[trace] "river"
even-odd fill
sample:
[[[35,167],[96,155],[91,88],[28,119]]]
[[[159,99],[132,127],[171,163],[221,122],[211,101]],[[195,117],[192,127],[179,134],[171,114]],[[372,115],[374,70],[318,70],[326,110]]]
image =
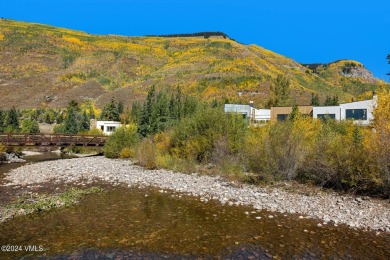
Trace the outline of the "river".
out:
[[[188,259],[200,258],[263,259],[390,259],[390,235],[386,234],[352,229],[344,225],[321,225],[321,221],[310,219],[299,219],[299,215],[277,213],[266,211],[256,211],[250,207],[222,205],[215,201],[201,202],[197,197],[151,188],[129,188],[120,186],[110,186],[100,183],[106,190],[102,193],[88,196],[77,205],[68,208],[19,217],[0,225],[0,245],[20,246],[21,252],[0,252],[0,259],[13,259],[25,256],[30,257],[85,259],[167,258]],[[31,250],[38,252],[27,252],[27,248]]]

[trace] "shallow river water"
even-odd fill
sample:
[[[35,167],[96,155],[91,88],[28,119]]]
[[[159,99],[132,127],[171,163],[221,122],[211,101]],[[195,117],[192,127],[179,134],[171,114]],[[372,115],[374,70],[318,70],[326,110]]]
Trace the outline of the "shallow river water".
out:
[[[371,232],[356,231],[343,226],[336,227],[329,225],[318,227],[318,221],[306,219],[299,219],[297,215],[284,215],[265,211],[257,212],[248,207],[224,206],[216,202],[201,202],[196,198],[175,193],[163,193],[156,189],[121,188],[115,187],[102,193],[88,196],[78,205],[64,209],[16,218],[0,226],[0,245],[34,246],[38,252],[26,252],[24,248],[19,253],[1,252],[1,259],[27,256],[42,256],[52,258],[71,258],[75,259],[131,257],[157,258],[162,257],[193,258],[248,258],[319,259],[389,259],[390,255],[389,251],[390,239],[388,235],[377,235]]]
[[[317,226],[323,222],[309,219],[300,219],[298,215],[287,215],[266,211],[256,211],[249,207],[227,206],[214,201],[201,202],[198,198],[177,193],[151,188],[108,187],[102,184],[105,188],[104,193],[89,195],[77,205],[68,208],[18,217],[0,225],[0,246],[7,246],[0,253],[0,259],[30,258],[77,259],[117,259],[140,258],[144,259],[173,258],[181,259],[185,258],[276,259],[390,259],[390,235],[351,229],[343,225],[336,227],[331,224]]]

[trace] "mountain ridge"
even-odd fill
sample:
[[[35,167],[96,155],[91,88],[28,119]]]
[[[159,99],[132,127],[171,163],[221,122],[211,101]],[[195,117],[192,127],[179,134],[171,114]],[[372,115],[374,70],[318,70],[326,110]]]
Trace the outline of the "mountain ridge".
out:
[[[86,100],[93,100],[99,108],[112,97],[123,102],[129,106],[131,102],[143,99],[149,87],[155,84],[157,88],[181,89],[185,92],[205,100],[218,99],[244,103],[254,100],[258,108],[265,105],[269,95],[269,88],[276,76],[282,74],[290,80],[292,101],[301,104],[308,104],[312,93],[319,95],[322,100],[328,95],[338,95],[341,102],[362,98],[379,87],[388,85],[375,77],[358,61],[343,60],[315,67],[303,65],[293,60],[254,44],[245,45],[232,40],[225,34],[214,37],[198,36],[194,37],[130,36],[95,35],[53,26],[2,19],[0,23],[0,88],[1,94],[0,103],[3,108],[14,106],[21,108],[46,107],[64,107],[72,99],[82,102]]]

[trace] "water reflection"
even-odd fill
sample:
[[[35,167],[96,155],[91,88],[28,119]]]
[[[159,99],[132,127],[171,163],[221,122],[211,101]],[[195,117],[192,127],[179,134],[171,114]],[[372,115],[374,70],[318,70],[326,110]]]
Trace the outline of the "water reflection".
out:
[[[17,218],[0,226],[0,244],[23,245],[42,245],[46,251],[33,254],[48,257],[62,257],[90,258],[99,256],[124,257],[167,257],[190,258],[196,257],[255,258],[269,258],[274,257],[304,259],[328,258],[384,259],[390,257],[388,249],[390,236],[352,230],[344,226],[335,227],[331,226],[318,227],[316,220],[300,219],[294,215],[286,216],[265,211],[257,212],[248,207],[223,206],[215,202],[202,203],[198,199],[187,196],[178,197],[176,193],[160,193],[157,189],[113,188],[103,194],[89,196],[80,204],[71,208]],[[14,253],[0,252],[1,256],[10,258],[24,256],[26,252]]]

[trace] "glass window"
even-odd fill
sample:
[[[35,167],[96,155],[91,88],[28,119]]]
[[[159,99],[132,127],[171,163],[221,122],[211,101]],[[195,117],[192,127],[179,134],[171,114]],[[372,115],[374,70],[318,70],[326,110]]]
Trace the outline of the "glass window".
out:
[[[107,126],[107,132],[113,132],[117,129],[116,128],[115,126]]]
[[[283,121],[287,120],[288,116],[288,114],[278,114],[277,117],[277,121]]]
[[[367,120],[367,109],[346,109],[346,119],[363,120]]]
[[[102,131],[104,131],[104,125],[102,125],[101,128]]]
[[[335,119],[335,114],[317,114],[317,118],[326,121],[324,120],[331,119]]]

